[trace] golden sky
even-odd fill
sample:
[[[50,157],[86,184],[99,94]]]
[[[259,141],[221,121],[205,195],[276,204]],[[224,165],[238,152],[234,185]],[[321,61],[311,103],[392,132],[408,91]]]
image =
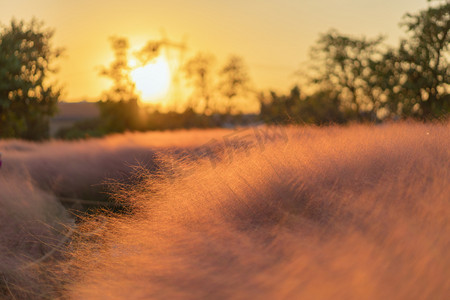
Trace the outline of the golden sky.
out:
[[[285,91],[298,80],[293,74],[307,62],[309,49],[317,39],[319,34],[335,28],[344,33],[372,36],[379,34],[388,35],[388,43],[395,44],[403,33],[398,24],[405,12],[415,12],[427,6],[426,0],[194,0],[167,0],[163,1],[137,0],[0,0],[0,23],[5,24],[13,18],[29,20],[34,16],[44,21],[47,26],[56,29],[54,45],[66,47],[65,57],[60,60],[59,82],[63,84],[65,92],[63,98],[67,100],[96,99],[110,84],[109,79],[99,77],[96,67],[107,64],[114,58],[107,38],[114,35],[128,37],[132,48],[137,49],[141,47],[149,40],[161,38],[163,33],[170,39],[178,42],[185,41],[188,48],[184,56],[189,57],[199,51],[214,53],[220,63],[230,54],[235,54],[243,57],[247,63],[254,85],[258,88]]]

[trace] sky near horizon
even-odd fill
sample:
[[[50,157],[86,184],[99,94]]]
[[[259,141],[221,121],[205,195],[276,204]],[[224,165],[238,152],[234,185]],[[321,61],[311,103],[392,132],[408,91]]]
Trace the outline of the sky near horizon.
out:
[[[94,100],[109,86],[110,80],[98,76],[98,66],[109,64],[113,58],[108,39],[111,35],[129,37],[132,50],[137,50],[149,40],[161,39],[164,35],[175,42],[186,42],[187,50],[179,59],[183,60],[200,51],[214,54],[220,64],[232,53],[243,57],[249,68],[255,88],[285,91],[299,79],[293,74],[308,61],[308,52],[320,35],[333,27],[344,34],[374,36],[382,34],[388,37],[387,42],[394,45],[404,33],[398,25],[405,12],[415,12],[427,6],[427,0],[295,0],[170,0],[160,1],[130,0],[126,1],[112,0],[66,0],[0,0],[0,24],[7,25],[12,18],[30,20],[33,16],[45,22],[46,26],[55,29],[54,45],[66,48],[64,57],[59,61],[60,71],[57,78],[64,87],[63,100],[73,101],[85,99]]]

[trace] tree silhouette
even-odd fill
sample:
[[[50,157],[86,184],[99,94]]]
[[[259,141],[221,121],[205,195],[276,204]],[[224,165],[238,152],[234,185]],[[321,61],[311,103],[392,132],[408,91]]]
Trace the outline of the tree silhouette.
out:
[[[160,54],[163,44],[161,41],[148,41],[145,46],[140,49],[139,51],[135,52],[134,51],[134,56],[138,59],[141,65],[145,65],[150,62]]]
[[[450,111],[449,83],[450,73],[448,62],[450,55],[449,49],[450,39],[449,33],[450,25],[450,2],[434,1],[440,3],[414,14],[406,14],[402,26],[406,28],[408,34],[407,38],[402,39],[398,48],[388,47],[386,51],[381,48],[382,38],[368,39],[364,37],[360,38],[353,38],[334,31],[322,35],[313,51],[313,59],[318,60],[319,66],[315,68],[317,74],[313,81],[335,89],[339,94],[342,105],[351,104],[350,108],[355,111],[358,120],[392,117],[414,117],[422,119],[429,119],[448,115]]]
[[[219,74],[221,77],[219,88],[226,100],[226,113],[231,114],[232,110],[235,106],[234,99],[239,96],[246,96],[249,90],[249,84],[250,80],[247,69],[242,58],[237,56],[233,55],[228,60],[221,70]]]
[[[357,38],[341,34],[335,30],[331,31],[321,36],[316,45],[312,50],[312,59],[318,63],[314,68],[317,74],[313,76],[313,82],[321,84],[325,86],[332,87],[338,92],[342,103],[355,111],[356,115],[359,120],[368,119],[373,119],[377,110],[381,106],[379,95],[373,85],[373,66],[379,63],[381,54],[380,45],[383,40],[383,36],[373,39],[361,38]]]
[[[294,86],[288,95],[279,95],[272,91],[269,98],[262,93],[259,98],[261,111],[260,116],[263,121],[267,123],[271,123],[284,124],[288,123],[311,124],[318,124],[316,125],[335,123],[345,123],[345,113],[340,110],[340,100],[335,89],[321,89],[310,95],[306,96],[302,96],[301,90],[298,86]]]
[[[21,21],[12,20],[9,26],[3,27],[0,33],[0,137],[11,137],[35,140],[40,140],[48,137],[49,129],[49,117],[55,114],[57,109],[57,104],[61,91],[55,84],[49,81],[49,76],[57,70],[52,67],[53,62],[61,54],[62,49],[54,48],[51,43],[54,31],[43,28],[43,24],[34,19],[28,23]]]
[[[406,14],[402,26],[407,29],[408,38],[402,40],[398,49],[390,49],[384,56],[382,64],[376,66],[380,77],[379,85],[385,88],[388,98],[387,107],[391,113],[403,116],[413,116],[425,119],[447,115],[450,111],[449,83],[450,71],[448,60],[450,56],[449,48],[450,40],[450,3],[446,2],[419,12],[415,14]]]
[[[211,100],[213,96],[213,68],[215,60],[213,56],[209,54],[199,53],[192,58],[186,63],[182,69],[186,76],[190,84],[194,89],[193,95],[191,96],[190,105],[194,109],[200,107],[199,103],[203,102],[203,113],[210,113]]]
[[[275,123],[279,124],[294,123],[298,120],[300,104],[301,100],[301,95],[300,88],[297,86],[293,87],[288,95],[279,95],[275,92],[271,91],[270,93],[270,97],[268,97],[263,94],[259,95],[260,107],[260,115],[263,121],[267,123]]]
[[[114,59],[107,68],[103,66],[100,71],[100,75],[107,77],[113,81],[113,84],[110,90],[105,93],[106,100],[117,101],[127,101],[131,99],[138,99],[135,84],[131,78],[130,72],[131,70],[128,63],[128,57],[129,43],[127,38],[119,37],[111,37],[110,41],[114,54]]]
[[[114,132],[123,132],[127,130],[144,130],[144,121],[143,112],[139,104],[139,97],[136,92],[136,88],[130,74],[131,69],[128,63],[128,56],[129,44],[127,39],[122,37],[111,37],[110,39],[112,50],[113,48],[115,58],[107,68],[103,67],[100,72],[100,75],[110,78],[113,82],[112,88],[104,93],[105,100],[98,102],[100,113],[100,130],[107,133]],[[142,51],[143,56],[146,52]]]

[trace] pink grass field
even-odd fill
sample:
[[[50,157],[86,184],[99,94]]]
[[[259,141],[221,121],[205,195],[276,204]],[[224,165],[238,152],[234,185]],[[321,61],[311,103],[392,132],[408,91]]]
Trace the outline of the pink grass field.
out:
[[[121,299],[446,299],[450,291],[450,124],[397,123],[378,126],[353,125],[346,127],[300,127],[249,129],[234,133],[228,130],[193,131],[120,135],[78,142],[54,142],[35,144],[18,141],[0,141],[4,164],[0,174],[1,201],[0,206],[0,247],[8,251],[0,251],[0,274],[6,284],[0,284],[0,294],[6,298]],[[69,189],[69,194],[101,182],[119,172],[128,176],[134,169],[139,181],[110,187],[118,200],[134,207],[132,214],[106,214],[102,217],[91,216],[80,224],[74,224],[53,194]],[[61,248],[58,254],[23,271],[19,267],[36,259],[56,245]],[[35,224],[31,236],[39,235],[41,242],[24,243],[29,236],[28,224]],[[69,227],[76,231],[62,247],[60,242],[66,235]],[[158,167],[135,169],[130,166],[138,164]],[[204,145],[211,145],[203,156]]]

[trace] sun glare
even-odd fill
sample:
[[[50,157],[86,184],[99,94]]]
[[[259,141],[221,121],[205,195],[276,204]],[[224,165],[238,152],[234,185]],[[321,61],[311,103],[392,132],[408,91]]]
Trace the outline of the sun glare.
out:
[[[144,66],[136,68],[131,72],[131,76],[136,85],[137,90],[141,93],[142,99],[143,101],[148,103],[161,101],[168,93],[171,81],[171,74],[169,65],[167,61],[164,56],[159,56],[152,62]]]

